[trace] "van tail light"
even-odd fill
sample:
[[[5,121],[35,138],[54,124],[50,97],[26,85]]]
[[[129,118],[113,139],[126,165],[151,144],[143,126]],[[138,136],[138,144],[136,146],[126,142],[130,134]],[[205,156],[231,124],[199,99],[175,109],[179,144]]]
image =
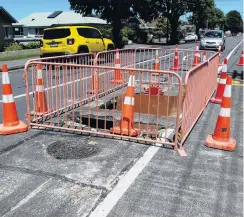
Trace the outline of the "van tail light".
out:
[[[40,47],[43,47],[43,41],[41,39],[40,43]]]
[[[75,41],[75,39],[71,38],[72,39],[67,39],[67,44],[69,45],[73,45]]]

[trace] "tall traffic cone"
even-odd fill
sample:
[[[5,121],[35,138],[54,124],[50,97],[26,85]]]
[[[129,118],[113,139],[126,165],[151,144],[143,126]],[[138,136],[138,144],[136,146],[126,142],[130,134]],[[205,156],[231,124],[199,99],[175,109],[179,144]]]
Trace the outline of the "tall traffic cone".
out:
[[[205,50],[203,53],[203,62],[207,61],[207,52]]]
[[[157,48],[155,58],[154,69],[154,70],[158,70],[156,71],[160,70],[160,65],[159,56],[159,52]],[[159,76],[159,73],[153,73],[150,75]]]
[[[174,61],[173,65],[170,69],[170,70],[179,71],[177,70],[182,70],[182,67],[179,67],[179,58],[178,45],[176,45],[176,48],[174,54]]]
[[[123,80],[122,82],[122,78],[121,71],[119,69],[115,69],[114,72],[114,79],[110,81],[112,85],[113,84],[122,84]],[[121,67],[120,62],[119,52],[117,48],[116,51],[115,66],[116,68],[120,68]]]
[[[231,76],[227,76],[227,80],[224,93],[220,111],[218,117],[215,129],[213,135],[208,135],[205,143],[207,147],[225,150],[227,151],[231,151],[235,150],[236,144],[236,140],[232,138],[230,138],[230,120],[231,100],[231,90],[232,78]]]
[[[221,56],[221,42],[219,45],[218,52],[219,57],[218,55],[219,61],[219,66],[222,66],[220,58]]]
[[[35,107],[34,111],[31,112],[31,115],[42,115],[47,113],[48,112],[48,108],[46,100],[44,84],[43,79],[42,67],[41,64],[37,64],[37,69],[36,84],[34,96],[35,102]]]
[[[218,87],[216,92],[216,96],[210,99],[210,102],[220,104],[222,101],[223,94],[225,89],[227,73],[227,66],[228,62],[227,58],[225,58],[223,67],[222,68],[222,72],[220,78]]]
[[[191,66],[197,66],[199,63],[200,54],[199,51],[199,44],[197,41],[196,45],[196,49],[194,57],[193,65]]]
[[[102,89],[100,89],[100,79],[98,74],[97,73],[97,69],[95,69],[95,72],[93,76],[92,74],[92,88],[87,91],[87,93],[91,94],[95,94],[103,92],[102,91]]]
[[[123,106],[122,115],[119,126],[114,127],[110,129],[110,132],[116,134],[131,136],[136,136],[139,134],[139,130],[134,128],[134,107],[135,97],[134,99],[135,93],[135,72],[131,70],[130,75],[128,85],[125,96]]]
[[[3,103],[2,107],[3,111],[3,122],[0,126],[0,134],[3,135],[7,135],[17,133],[24,132],[28,130],[28,126],[23,122],[18,119],[18,116],[15,103],[14,101],[12,89],[8,73],[7,65],[3,63],[2,68],[2,87]]]
[[[239,63],[235,64],[238,66],[244,66],[244,51],[243,49],[242,54],[239,60]]]

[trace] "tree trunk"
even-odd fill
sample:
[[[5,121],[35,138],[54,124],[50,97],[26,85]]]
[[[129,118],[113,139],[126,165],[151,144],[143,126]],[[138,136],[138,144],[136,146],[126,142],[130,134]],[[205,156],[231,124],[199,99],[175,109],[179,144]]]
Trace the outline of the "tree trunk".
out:
[[[199,31],[200,27],[199,22],[196,22],[195,26],[196,24],[196,31],[195,32],[198,37],[199,40],[200,36]]]
[[[170,44],[174,45],[179,43],[178,31],[179,23],[179,19],[172,17],[174,18],[170,18],[170,21],[169,19],[171,25],[170,28],[171,28],[170,43]]]
[[[112,28],[113,41],[115,45],[115,48],[119,48],[119,49],[123,48],[124,44],[123,46],[122,39],[122,34],[121,29],[122,31],[122,25],[119,18],[114,18],[114,20],[112,23],[113,30]]]

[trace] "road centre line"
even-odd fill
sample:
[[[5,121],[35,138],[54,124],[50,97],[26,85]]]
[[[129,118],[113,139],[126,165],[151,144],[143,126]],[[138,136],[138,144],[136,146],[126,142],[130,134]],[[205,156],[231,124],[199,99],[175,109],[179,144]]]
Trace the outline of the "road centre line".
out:
[[[227,58],[228,61],[229,59],[236,49],[240,46],[244,39],[242,39],[242,40],[238,45],[237,43],[236,47],[234,47],[232,51],[228,54],[226,58]],[[218,73],[220,73],[222,69],[222,66],[220,66],[218,68]],[[222,64],[223,66],[224,61],[223,60]]]

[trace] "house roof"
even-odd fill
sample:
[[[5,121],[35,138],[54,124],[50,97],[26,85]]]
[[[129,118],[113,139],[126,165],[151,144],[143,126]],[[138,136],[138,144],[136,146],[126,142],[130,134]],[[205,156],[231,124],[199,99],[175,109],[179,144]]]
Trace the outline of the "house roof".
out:
[[[72,12],[62,12],[55,17],[53,18],[49,18],[47,17],[54,13],[53,12],[49,12],[33,13],[26,17],[26,18],[19,20],[19,24],[12,24],[15,26],[36,27],[49,27],[53,25],[61,25],[80,24],[107,24],[107,21],[104,20],[96,17],[84,17],[80,14],[70,11]]]
[[[3,14],[3,16],[7,17],[7,19],[8,19],[10,23],[17,23],[18,21],[9,13],[1,6],[0,7],[0,15]]]

